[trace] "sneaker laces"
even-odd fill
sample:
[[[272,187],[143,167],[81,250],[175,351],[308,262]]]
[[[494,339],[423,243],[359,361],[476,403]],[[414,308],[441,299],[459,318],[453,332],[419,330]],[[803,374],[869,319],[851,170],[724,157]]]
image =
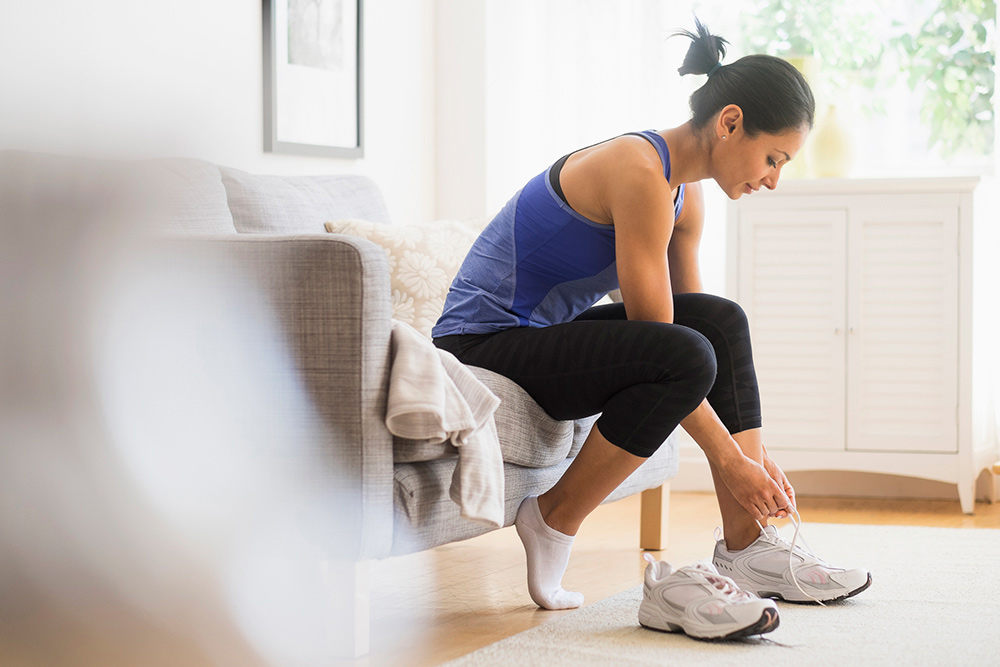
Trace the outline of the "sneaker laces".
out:
[[[779,535],[776,535],[777,540],[788,545],[788,562],[793,582],[800,593],[822,606],[826,606],[822,601],[805,591],[798,580],[797,572],[816,565],[825,566],[824,562],[815,555],[803,538],[802,542],[804,546],[797,546],[796,542],[799,540],[802,521],[798,511],[794,508],[786,508],[788,516],[795,528],[791,542]],[[796,566],[793,562],[793,556],[797,550],[812,559],[812,562],[803,557],[803,561]],[[764,526],[757,520],[758,525],[764,532]]]
[[[752,594],[739,588],[735,581],[719,573],[712,566],[699,562],[688,568],[695,570],[711,585],[722,593],[726,597],[734,601],[741,601],[755,598]]]

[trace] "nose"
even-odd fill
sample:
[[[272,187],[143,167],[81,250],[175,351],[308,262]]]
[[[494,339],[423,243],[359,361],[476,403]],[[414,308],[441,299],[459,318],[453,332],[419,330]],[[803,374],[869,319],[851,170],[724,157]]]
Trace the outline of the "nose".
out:
[[[761,184],[765,187],[770,190],[774,190],[776,188],[780,175],[781,166],[777,169],[770,172],[766,177],[762,179]]]

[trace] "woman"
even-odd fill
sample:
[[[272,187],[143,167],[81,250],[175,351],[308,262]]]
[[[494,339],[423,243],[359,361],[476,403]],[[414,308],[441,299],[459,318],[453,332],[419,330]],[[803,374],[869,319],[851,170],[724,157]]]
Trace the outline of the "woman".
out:
[[[536,603],[548,609],[577,608],[584,598],[561,587],[573,538],[584,519],[680,425],[694,438],[710,462],[723,520],[724,539],[719,541],[714,562],[744,588],[790,599],[832,599],[854,594],[867,587],[867,571],[836,571],[795,550],[796,577],[789,575],[790,552],[773,531],[762,529],[768,517],[781,517],[794,509],[794,490],[762,445],[760,407],[746,318],[738,304],[702,292],[697,253],[705,216],[700,180],[713,178],[731,199],[777,185],[782,168],[798,153],[813,123],[814,101],[807,83],[793,67],[778,58],[754,55],[722,67],[726,42],[697,23],[697,33],[681,33],[693,40],[679,73],[709,74],[706,84],[691,96],[692,120],[674,129],[628,134],[570,154],[531,181],[504,207],[475,243],[452,286],[433,334],[436,344],[470,365],[488,368],[515,380],[555,419],[574,419],[602,412],[575,460],[552,489],[521,504],[515,524],[527,552],[529,592]],[[747,560],[783,545],[783,565],[747,566]],[[622,304],[590,307],[616,287],[621,289]]]

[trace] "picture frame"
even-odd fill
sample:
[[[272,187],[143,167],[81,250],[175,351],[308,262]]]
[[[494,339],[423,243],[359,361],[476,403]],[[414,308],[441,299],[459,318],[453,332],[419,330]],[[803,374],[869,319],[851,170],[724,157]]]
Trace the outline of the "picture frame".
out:
[[[264,151],[268,152],[343,158],[359,158],[364,156],[363,131],[362,0],[263,0],[263,67]]]

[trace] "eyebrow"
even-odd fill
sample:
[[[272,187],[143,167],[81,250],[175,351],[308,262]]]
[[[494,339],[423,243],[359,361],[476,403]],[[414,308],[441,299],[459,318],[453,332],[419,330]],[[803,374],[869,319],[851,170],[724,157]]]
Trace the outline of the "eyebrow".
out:
[[[786,161],[791,161],[791,157],[785,152],[780,150],[775,149],[778,150],[776,151],[782,153],[785,157]]]

